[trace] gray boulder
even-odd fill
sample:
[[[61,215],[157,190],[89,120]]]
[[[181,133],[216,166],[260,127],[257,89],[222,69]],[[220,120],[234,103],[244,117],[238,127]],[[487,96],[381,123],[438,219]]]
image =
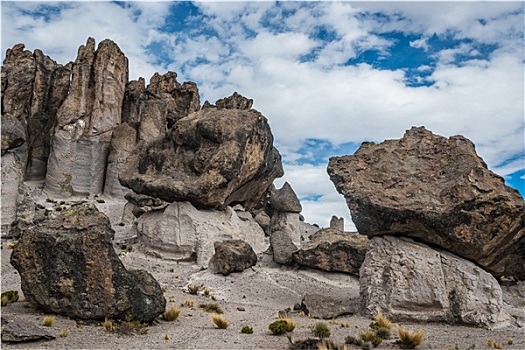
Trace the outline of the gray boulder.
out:
[[[368,316],[374,316],[378,309],[397,322],[406,320],[418,322],[425,321],[456,323],[476,326],[491,327],[505,325],[510,320],[503,308],[502,290],[494,277],[474,264],[442,250],[435,250],[424,244],[415,242],[409,239],[390,236],[372,238],[363,264],[360,271],[360,290],[362,311]]]
[[[359,270],[365,258],[368,242],[367,236],[352,234],[345,234],[338,230],[327,228],[318,231],[312,236],[311,240],[300,249],[293,254],[294,261],[300,265],[320,269],[324,271],[345,272],[359,277]]]
[[[11,263],[19,273],[21,278],[21,287],[27,300],[39,306],[45,311],[65,315],[73,318],[86,319],[120,318],[150,322],[165,310],[166,301],[158,282],[146,271],[127,271],[115,252],[112,243],[114,232],[110,226],[109,219],[92,205],[80,204],[64,210],[56,217],[28,229],[22,236],[14,248],[11,257]]]
[[[277,211],[284,212],[299,213],[302,211],[302,207],[298,198],[294,191],[288,182],[285,182],[281,189],[277,189],[272,185],[270,192],[269,204],[272,209]]]
[[[332,319],[346,315],[352,315],[358,313],[359,309],[359,299],[350,299],[346,298],[340,299],[335,299],[325,295],[311,294],[306,294],[303,298],[301,304],[301,308],[304,313],[310,317],[324,319]]]
[[[257,256],[249,244],[241,240],[228,240],[214,243],[215,253],[210,260],[209,265],[210,270],[215,273],[220,273],[224,275],[234,272],[241,272],[257,263]]]
[[[287,265],[293,263],[293,253],[297,251],[297,246],[293,242],[291,238],[287,232],[278,230],[271,233],[270,238],[270,244],[272,248],[273,255],[273,259],[276,263],[283,264]]]
[[[55,336],[46,330],[32,323],[16,318],[10,318],[2,316],[2,322],[1,341],[4,342],[13,343],[28,342],[44,340],[52,340],[56,338]]]

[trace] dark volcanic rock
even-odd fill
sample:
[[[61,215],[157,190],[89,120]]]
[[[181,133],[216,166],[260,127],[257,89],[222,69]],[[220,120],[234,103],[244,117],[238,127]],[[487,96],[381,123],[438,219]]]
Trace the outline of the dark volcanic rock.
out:
[[[2,323],[1,342],[29,342],[41,340],[52,340],[56,338],[55,336],[46,330],[33,324],[32,323],[15,318],[9,319],[2,317]]]
[[[1,124],[1,156],[5,155],[9,150],[12,150],[21,146],[25,143],[26,139],[25,129],[22,123],[18,119],[8,114],[6,115],[2,115]]]
[[[496,276],[514,276],[525,280],[525,202],[517,191],[506,186],[503,179],[489,170],[484,162],[476,153],[473,143],[463,136],[443,137],[434,134],[422,127],[413,127],[399,140],[388,140],[380,144],[363,143],[353,156],[331,157],[328,167],[328,172],[338,191],[344,195],[358,231],[369,236],[388,235],[407,236],[437,246],[475,262]]]
[[[189,201],[197,207],[221,208],[239,203],[248,209],[259,203],[260,199],[275,178],[283,175],[280,153],[273,147],[273,137],[266,118],[254,110],[239,110],[208,108],[192,114],[176,122],[166,136],[144,144],[129,157],[119,177],[121,183],[139,193],[159,198],[168,202],[181,201]]]
[[[345,234],[338,230],[326,228],[316,232],[308,243],[299,250],[293,254],[294,261],[301,265],[320,269],[326,271],[333,271],[344,272],[359,276],[359,270],[363,261],[364,261],[367,248],[368,240],[366,236],[353,234]]]
[[[272,186],[270,193],[269,203],[272,209],[283,212],[288,212],[299,213],[302,211],[302,207],[298,198],[296,194],[289,183],[285,182],[281,189],[277,189]]]
[[[144,271],[127,271],[117,256],[112,245],[114,233],[110,226],[109,219],[92,205],[75,205],[63,212],[58,217],[29,228],[16,245],[11,256],[11,262],[20,274],[22,289],[27,300],[36,304],[46,311],[82,319],[100,319],[105,317],[146,321],[151,321],[165,310],[166,301],[159,285],[151,275]]]
[[[217,242],[214,243],[215,253],[210,260],[209,265],[210,270],[216,273],[220,273],[224,275],[227,275],[232,272],[240,272],[256,264],[257,260],[257,257],[251,246],[247,243],[241,240],[225,240],[227,241]]]

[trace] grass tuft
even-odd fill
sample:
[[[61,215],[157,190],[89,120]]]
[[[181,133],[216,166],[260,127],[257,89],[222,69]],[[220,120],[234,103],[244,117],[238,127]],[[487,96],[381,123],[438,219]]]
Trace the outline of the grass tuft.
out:
[[[209,312],[213,312],[217,314],[223,314],[223,310],[221,309],[217,303],[203,303],[205,304],[200,304],[199,307],[204,309],[205,311]]]
[[[221,315],[214,313],[212,315],[211,313],[211,318],[214,324],[220,329],[227,329],[227,328],[229,325],[229,323],[225,317]]]
[[[287,332],[289,327],[287,321],[283,319],[278,319],[270,324],[268,327],[271,332],[275,335],[281,335]]]
[[[285,317],[279,317],[279,319],[283,320],[286,322],[287,328],[286,332],[293,332],[297,325],[297,324],[294,320],[287,316],[283,316]]]
[[[55,320],[55,317],[53,316],[45,316],[43,320],[43,325],[47,327],[51,327],[53,324]]]
[[[190,299],[186,299],[184,303],[185,306],[191,308],[194,306],[194,300]]]
[[[317,322],[313,330],[315,336],[321,339],[329,338],[331,334],[329,328],[326,323],[322,322]]]
[[[191,284],[187,286],[187,287],[189,294],[196,295],[197,295],[200,290],[204,288],[204,284],[197,285],[195,284]]]
[[[68,337],[70,334],[70,330],[69,328],[65,328],[60,331],[60,337],[63,338]]]
[[[246,325],[241,328],[241,333],[244,334],[252,334],[253,332],[253,328],[250,326]]]
[[[365,342],[371,342],[376,336],[376,334],[374,332],[369,330],[369,331],[362,332],[360,335],[360,338]]]
[[[168,334],[166,333],[164,336],[164,340],[169,340],[170,339]]]
[[[345,343],[348,344],[353,345],[360,346],[364,343],[363,342],[361,339],[351,336],[347,336],[345,339]]]
[[[325,339],[318,343],[318,350],[347,350],[347,348],[344,344],[342,345],[338,345],[336,344],[332,341],[328,339]]]
[[[424,333],[421,329],[417,331],[407,330],[400,326],[398,326],[397,329],[399,337],[398,344],[402,347],[406,349],[413,349],[422,344],[424,337]]]
[[[105,318],[104,325],[103,323],[106,332],[112,332],[114,330],[114,326],[112,320]]]
[[[377,328],[385,328],[389,330],[391,330],[392,326],[392,322],[386,317],[384,316],[380,310],[378,310],[376,317],[376,322]]]
[[[162,315],[162,317],[164,320],[169,322],[174,321],[178,318],[181,312],[181,309],[175,306],[172,306],[172,307],[166,310],[165,311]]]

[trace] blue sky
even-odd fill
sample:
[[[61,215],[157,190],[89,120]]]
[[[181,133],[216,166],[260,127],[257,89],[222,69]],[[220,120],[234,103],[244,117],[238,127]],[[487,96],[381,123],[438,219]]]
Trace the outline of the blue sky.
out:
[[[236,91],[254,100],[254,106],[269,119],[277,146],[283,156],[286,175],[275,183],[290,182],[302,201],[307,221],[325,226],[333,214],[347,218],[347,229],[352,227],[343,197],[336,192],[326,173],[327,160],[332,155],[352,154],[362,141],[376,141],[402,137],[404,131],[414,125],[423,125],[437,134],[448,136],[461,134],[471,139],[490,168],[505,178],[508,184],[525,193],[524,100],[524,2],[425,2],[187,2],[8,2],[2,1],[2,60],[6,49],[22,41],[30,51],[38,48],[62,64],[74,59],[78,48],[91,35],[98,42],[106,38],[113,39],[130,59],[130,80],[143,76],[147,80],[156,72],[176,71],[180,82],[190,80],[198,83],[202,101],[215,101]]]

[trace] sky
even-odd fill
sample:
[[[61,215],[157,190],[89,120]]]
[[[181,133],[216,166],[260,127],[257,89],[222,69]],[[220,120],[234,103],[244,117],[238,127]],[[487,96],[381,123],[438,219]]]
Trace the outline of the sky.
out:
[[[144,77],[147,82],[154,73],[177,72],[179,82],[193,81],[198,84],[202,103],[206,100],[212,102],[236,92],[253,99],[255,108],[268,118],[275,138],[275,144],[283,157],[285,176],[274,183],[278,187],[288,180],[301,200],[306,221],[326,227],[332,215],[344,217],[346,230],[354,230],[343,196],[337,193],[326,172],[329,156],[353,154],[363,141],[381,142],[386,139],[399,139],[410,126],[424,126],[436,134],[445,136],[464,135],[475,143],[477,152],[494,172],[504,177],[507,183],[525,195],[524,58],[524,2],[387,1],[275,2],[250,1],[222,2],[49,2],[1,1],[1,37],[2,61],[7,48],[21,42],[30,50],[39,49],[61,64],[75,59],[78,48],[93,36],[97,43],[108,37],[116,42],[129,59],[130,79]]]

